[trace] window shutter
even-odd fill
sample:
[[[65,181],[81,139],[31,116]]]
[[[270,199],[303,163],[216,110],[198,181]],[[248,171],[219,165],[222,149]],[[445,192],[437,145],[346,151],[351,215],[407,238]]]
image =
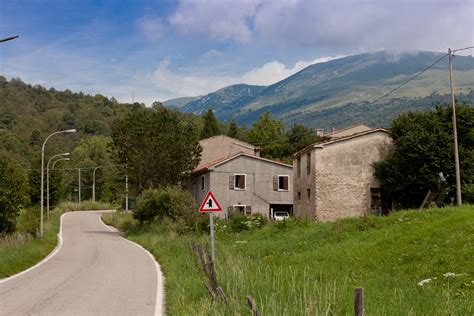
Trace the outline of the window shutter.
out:
[[[278,176],[274,176],[273,179],[273,190],[278,191],[279,180]]]
[[[284,185],[283,189],[285,190],[289,190],[289,177],[287,176],[284,177],[284,182],[283,187]]]
[[[234,175],[232,174],[233,175],[229,175],[229,189],[233,190],[234,188],[234,184],[235,186],[234,181]]]

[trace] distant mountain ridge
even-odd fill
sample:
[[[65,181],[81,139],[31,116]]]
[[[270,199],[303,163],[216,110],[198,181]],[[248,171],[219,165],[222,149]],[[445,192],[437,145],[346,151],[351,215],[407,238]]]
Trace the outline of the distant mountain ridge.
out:
[[[295,74],[270,86],[256,86],[241,84],[223,88],[184,105],[180,110],[199,114],[211,107],[219,119],[226,121],[234,117],[241,123],[249,124],[255,121],[262,113],[267,111],[289,123],[300,123],[310,126],[316,127],[328,128],[332,126],[322,126],[318,116],[320,112],[326,116],[329,109],[335,109],[331,112],[342,114],[336,108],[350,107],[353,112],[362,104],[361,110],[367,112],[367,120],[371,121],[370,103],[404,82],[415,74],[431,65],[434,61],[442,57],[443,53],[430,52],[396,53],[383,51],[350,56],[309,66]],[[387,108],[390,104],[399,106],[401,111],[406,108],[417,108],[416,100],[422,98],[430,98],[434,95],[443,95],[449,92],[449,78],[447,57],[440,62],[374,106],[386,111],[376,111],[378,116],[387,114],[385,125],[398,111]],[[456,87],[456,94],[464,94],[464,99],[469,100],[472,96],[471,92],[474,88],[474,57],[456,56],[453,64]],[[337,121],[337,117],[329,117],[328,121],[333,122],[332,127]]]
[[[181,108],[192,101],[200,99],[203,96],[200,96],[196,97],[181,97],[168,100],[163,102],[163,105],[170,108],[174,108],[179,109]]]

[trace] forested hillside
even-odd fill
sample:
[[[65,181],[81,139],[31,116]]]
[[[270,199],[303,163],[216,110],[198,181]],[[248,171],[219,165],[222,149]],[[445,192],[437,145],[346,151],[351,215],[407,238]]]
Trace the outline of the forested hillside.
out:
[[[38,162],[43,141],[52,132],[65,129],[76,128],[78,133],[66,136],[57,136],[48,143],[47,151],[58,152],[60,147],[62,151],[69,151],[73,149],[75,141],[87,135],[110,135],[110,125],[113,120],[121,115],[133,105],[119,103],[114,99],[99,95],[92,96],[81,93],[74,93],[68,90],[58,91],[53,88],[48,90],[41,86],[32,86],[23,82],[19,79],[13,79],[9,81],[0,76],[0,143],[4,145],[4,149],[19,157],[22,157],[25,163]]]

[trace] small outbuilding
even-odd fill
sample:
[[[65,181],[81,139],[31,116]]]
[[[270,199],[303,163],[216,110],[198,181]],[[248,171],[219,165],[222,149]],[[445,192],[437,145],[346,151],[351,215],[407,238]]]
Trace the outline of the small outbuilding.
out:
[[[299,217],[323,221],[330,221],[346,217],[357,217],[369,212],[379,213],[388,203],[384,200],[380,186],[373,174],[372,164],[385,158],[392,148],[392,141],[388,131],[381,128],[372,129],[364,125],[359,125],[353,127],[323,135],[323,141],[307,147],[293,155],[294,177],[293,185],[294,199],[294,215]]]

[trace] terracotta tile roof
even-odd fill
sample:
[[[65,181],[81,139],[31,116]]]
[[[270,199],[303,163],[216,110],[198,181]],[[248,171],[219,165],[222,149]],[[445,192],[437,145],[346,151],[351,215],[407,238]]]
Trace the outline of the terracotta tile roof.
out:
[[[291,168],[293,168],[293,166],[281,162],[268,159],[260,157],[247,154],[243,152],[239,152],[230,156],[216,160],[204,166],[200,166],[199,168],[194,169],[192,173],[196,174],[197,173],[201,173],[209,170],[219,165],[236,158],[240,156],[243,156],[251,158],[262,161],[264,161],[280,165]]]
[[[315,148],[323,148],[326,146],[336,143],[342,142],[351,139],[363,136],[369,134],[377,132],[383,132],[388,133],[390,132],[386,129],[382,128],[375,128],[370,130],[342,137],[335,138],[331,138],[324,140],[324,141],[312,144],[297,152],[292,155],[293,158],[300,156],[304,153]]]

